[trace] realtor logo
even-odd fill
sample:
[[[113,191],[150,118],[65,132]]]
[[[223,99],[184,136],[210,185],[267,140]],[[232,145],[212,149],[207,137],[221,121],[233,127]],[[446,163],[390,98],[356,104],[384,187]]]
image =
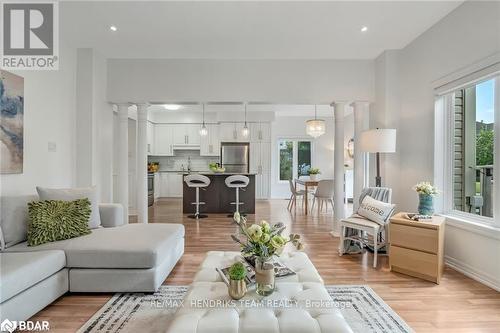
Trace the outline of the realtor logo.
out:
[[[2,27],[2,49],[0,67],[3,69],[16,69],[47,70],[58,69],[58,2],[36,2],[32,3],[20,2],[3,2],[1,7]]]
[[[0,331],[5,332],[9,332],[11,333],[15,331],[17,326],[17,325],[16,321],[10,321],[9,319],[5,319],[0,325]]]

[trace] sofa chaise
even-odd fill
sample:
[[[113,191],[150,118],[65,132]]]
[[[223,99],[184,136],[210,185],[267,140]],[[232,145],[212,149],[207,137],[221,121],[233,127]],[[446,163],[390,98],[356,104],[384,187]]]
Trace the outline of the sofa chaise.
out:
[[[28,246],[26,240],[27,220],[27,202],[38,200],[37,196],[1,197],[0,239],[4,248],[0,255],[0,319],[25,320],[30,317],[66,292],[155,292],[171,271],[184,252],[184,227],[179,224],[123,224],[123,206],[115,204],[99,204],[101,226],[92,230],[91,234],[71,239],[48,243],[32,247]]]

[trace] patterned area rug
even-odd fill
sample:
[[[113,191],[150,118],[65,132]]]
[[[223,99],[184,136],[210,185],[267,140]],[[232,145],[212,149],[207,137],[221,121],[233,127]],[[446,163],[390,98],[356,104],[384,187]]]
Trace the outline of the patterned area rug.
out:
[[[83,333],[94,333],[113,332],[126,333],[139,332],[164,333],[177,309],[182,304],[182,300],[188,288],[187,286],[162,286],[159,291],[153,294],[129,293],[117,294],[94,315],[78,332]],[[333,300],[339,304],[340,311],[355,333],[382,332],[413,332],[409,326],[368,286],[362,285],[338,285],[326,287]]]

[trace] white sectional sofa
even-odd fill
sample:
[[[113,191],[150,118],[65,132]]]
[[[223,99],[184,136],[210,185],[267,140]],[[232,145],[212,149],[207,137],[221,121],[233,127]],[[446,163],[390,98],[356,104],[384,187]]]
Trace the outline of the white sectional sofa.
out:
[[[184,252],[184,226],[177,224],[123,224],[123,209],[119,204],[99,204],[101,227],[92,230],[91,234],[72,239],[43,244],[39,246],[29,247],[26,242],[27,216],[27,202],[39,199],[35,196],[1,197],[1,209],[0,234],[4,249],[0,254],[0,319],[25,320],[68,291],[75,292],[155,292],[171,271]]]

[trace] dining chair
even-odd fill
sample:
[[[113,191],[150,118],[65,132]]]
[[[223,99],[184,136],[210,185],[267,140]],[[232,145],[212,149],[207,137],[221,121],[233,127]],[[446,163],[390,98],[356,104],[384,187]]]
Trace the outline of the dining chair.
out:
[[[320,180],[317,187],[313,197],[313,201],[311,209],[311,213],[313,211],[316,201],[318,201],[318,207],[321,212],[324,203],[326,205],[325,207],[328,212],[328,204],[331,204],[333,211],[334,209],[333,195],[334,189],[334,183],[333,179],[326,179],[324,180]]]
[[[295,204],[295,208],[296,206],[296,200],[298,196],[302,196],[302,201],[304,201],[304,197],[305,191],[303,190],[296,190],[296,189],[292,180],[290,179],[289,178],[289,183],[291,194],[290,201],[287,208],[288,208],[290,211]]]

